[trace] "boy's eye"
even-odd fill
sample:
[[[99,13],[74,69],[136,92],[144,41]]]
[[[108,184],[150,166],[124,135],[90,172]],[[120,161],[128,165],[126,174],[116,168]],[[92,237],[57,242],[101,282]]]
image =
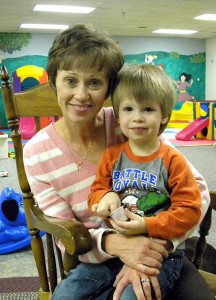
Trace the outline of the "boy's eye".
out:
[[[153,108],[149,107],[147,107],[143,110],[149,112],[153,111]]]
[[[127,111],[132,111],[133,110],[132,107],[128,106],[122,108],[124,109],[122,110]]]

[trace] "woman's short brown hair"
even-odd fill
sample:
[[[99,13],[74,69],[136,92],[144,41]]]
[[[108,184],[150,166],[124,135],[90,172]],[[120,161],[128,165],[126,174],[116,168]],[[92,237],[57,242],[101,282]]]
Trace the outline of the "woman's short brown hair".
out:
[[[52,46],[49,51],[47,69],[49,79],[51,87],[55,87],[55,83],[57,74],[57,70],[71,70],[75,68],[83,68],[84,70],[87,68],[95,68],[106,71],[108,76],[109,82],[108,96],[113,85],[113,82],[116,78],[117,74],[123,65],[124,61],[123,54],[118,43],[111,38],[106,34],[100,33],[93,27],[89,25],[79,24],[66,30],[59,34],[55,39]]]

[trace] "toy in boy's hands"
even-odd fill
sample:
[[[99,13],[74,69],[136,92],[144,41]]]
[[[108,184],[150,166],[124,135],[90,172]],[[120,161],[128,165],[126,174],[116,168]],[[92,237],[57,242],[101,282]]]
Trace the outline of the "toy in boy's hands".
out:
[[[118,220],[124,222],[129,220],[125,213],[125,210],[126,206],[122,205],[124,206],[121,206],[115,210],[110,214],[110,218],[114,220]]]
[[[120,233],[130,235],[134,235],[147,233],[147,229],[146,224],[144,218],[132,212],[127,208],[124,208],[124,206],[122,206],[117,210],[116,214],[115,211],[109,216],[111,217],[110,222],[113,228],[119,232]],[[121,213],[121,217],[119,218],[118,216],[120,211]],[[122,219],[123,214],[122,213],[124,213],[124,218],[125,220]]]

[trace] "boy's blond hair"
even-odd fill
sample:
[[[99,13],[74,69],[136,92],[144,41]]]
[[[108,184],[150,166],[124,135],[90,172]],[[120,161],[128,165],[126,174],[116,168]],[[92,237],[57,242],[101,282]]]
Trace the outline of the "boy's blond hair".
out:
[[[114,90],[112,94],[112,102],[115,114],[118,119],[119,113],[119,109],[120,101],[125,98],[131,98],[139,102],[148,100],[153,101],[159,104],[163,118],[167,116],[168,120],[166,124],[161,124],[158,136],[164,131],[171,116],[172,110],[176,100],[177,95],[175,89],[174,84],[171,78],[162,70],[152,65],[142,64],[126,64],[121,70],[118,75],[117,81]]]

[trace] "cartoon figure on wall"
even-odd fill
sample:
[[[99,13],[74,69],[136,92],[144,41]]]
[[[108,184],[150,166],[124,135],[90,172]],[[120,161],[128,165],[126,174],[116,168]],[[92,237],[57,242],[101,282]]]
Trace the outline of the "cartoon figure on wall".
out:
[[[151,64],[154,65],[154,60],[158,58],[157,57],[156,55],[146,54],[145,57],[145,63]]]
[[[193,96],[188,94],[188,92],[186,90],[187,88],[192,86],[193,82],[193,80],[191,74],[188,74],[184,72],[180,74],[179,81],[177,83],[177,90],[179,90],[178,101],[182,102],[194,100],[196,98]]]

